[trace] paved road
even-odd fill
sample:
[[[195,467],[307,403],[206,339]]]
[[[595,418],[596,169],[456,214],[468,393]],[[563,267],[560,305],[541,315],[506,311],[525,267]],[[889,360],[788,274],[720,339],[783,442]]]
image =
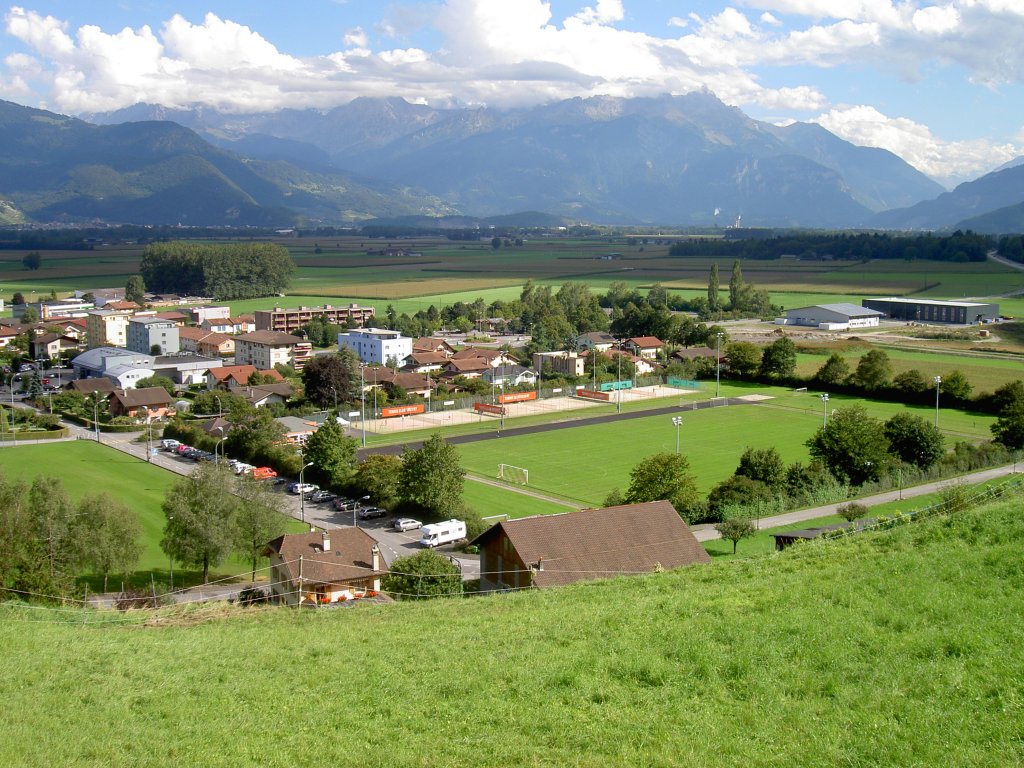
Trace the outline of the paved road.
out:
[[[1016,465],[1007,465],[929,483],[886,492],[860,498],[855,500],[869,507],[898,500],[917,497],[937,492],[946,486],[963,482],[974,484],[1013,474],[1017,471]],[[846,501],[832,504],[792,511],[773,517],[761,518],[759,529],[774,528],[837,514],[837,508]],[[700,541],[720,539],[721,535],[715,530],[713,524],[702,524],[692,527],[695,537]]]

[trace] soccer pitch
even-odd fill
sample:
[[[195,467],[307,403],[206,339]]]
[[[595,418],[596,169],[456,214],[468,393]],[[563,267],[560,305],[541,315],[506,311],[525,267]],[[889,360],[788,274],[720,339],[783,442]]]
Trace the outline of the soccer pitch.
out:
[[[523,436],[507,436],[458,446],[465,469],[489,477],[496,477],[499,463],[511,464],[529,470],[529,488],[555,496],[598,506],[613,488],[627,489],[630,471],[642,459],[655,453],[676,451],[676,429],[669,414],[637,419],[572,427]],[[696,411],[680,408],[682,423],[679,429],[680,452],[688,459],[700,492],[705,493],[733,473],[745,448],[776,448],[785,462],[808,461],[809,455],[805,442],[822,424],[822,405],[817,395],[788,393],[759,404],[726,406]],[[966,437],[986,437],[990,417],[951,411],[942,411],[943,428],[956,434],[947,434],[947,445]],[[829,403],[830,409],[855,404],[865,405],[870,415],[883,420],[904,409],[929,418],[933,410],[836,396]]]

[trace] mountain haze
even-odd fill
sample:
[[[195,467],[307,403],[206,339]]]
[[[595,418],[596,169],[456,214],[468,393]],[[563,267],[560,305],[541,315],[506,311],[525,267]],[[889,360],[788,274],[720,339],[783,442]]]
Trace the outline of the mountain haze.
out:
[[[681,96],[635,99],[604,97],[568,100],[534,108],[505,111],[489,109],[437,109],[396,99],[361,98],[329,111],[287,110],[265,114],[225,115],[209,109],[175,110],[143,105],[91,118],[104,123],[143,118],[172,119],[195,130],[217,144],[254,157],[284,159],[308,169],[342,169],[399,187],[422,188],[467,215],[492,216],[532,209],[572,219],[624,224],[721,225],[844,227],[863,225],[875,212],[937,196],[943,189],[890,152],[851,145],[817,126],[798,124],[783,128],[756,121],[705,91]]]
[[[370,186],[328,169],[320,171],[303,168],[279,159],[250,160],[211,145],[195,132],[170,121],[145,121],[99,126],[73,118],[0,101],[0,197],[10,210],[37,221],[71,221],[96,220],[149,224],[226,225],[291,225],[303,218],[325,219],[335,223],[385,215],[435,214],[449,211],[435,199],[382,185]]]

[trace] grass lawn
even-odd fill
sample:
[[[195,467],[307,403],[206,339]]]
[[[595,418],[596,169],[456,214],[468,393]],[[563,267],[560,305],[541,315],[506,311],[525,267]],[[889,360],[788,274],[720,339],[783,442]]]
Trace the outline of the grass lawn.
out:
[[[10,478],[23,478],[30,483],[37,476],[42,474],[60,477],[70,497],[75,501],[89,493],[104,492],[136,511],[143,530],[143,550],[134,575],[129,581],[134,584],[149,584],[151,572],[160,585],[168,583],[168,559],[159,546],[165,520],[161,505],[166,492],[180,476],[111,448],[87,440],[43,445],[20,446],[0,450],[0,470]],[[251,563],[241,558],[231,558],[210,574],[212,579],[246,572]],[[175,587],[201,582],[201,571],[191,571],[182,566],[174,568]],[[306,526],[289,518],[289,530],[296,532],[306,530]],[[101,579],[89,579],[91,589],[101,584]],[[119,584],[120,579],[113,574],[110,584]]]
[[[368,766],[759,766],[946,766],[996,768],[1024,763],[1022,682],[1024,613],[1020,552],[1024,544],[1024,520],[1015,501],[798,551],[560,588],[470,599],[318,610],[211,608],[167,612],[142,629],[146,616],[91,615],[0,606],[1,685],[5,762],[17,766],[178,765],[287,767],[307,762]]]
[[[467,505],[483,517],[489,517],[499,515],[508,515],[511,519],[535,515],[563,513],[573,511],[573,507],[566,506],[483,483],[467,480],[465,484],[464,499]]]
[[[510,436],[458,446],[464,466],[473,473],[493,477],[500,462],[527,468],[530,473],[530,487],[547,494],[598,506],[613,488],[626,489],[631,469],[645,456],[675,449],[675,431],[669,416],[653,416],[646,418],[569,428],[523,436]],[[734,406],[695,411],[679,410],[684,420],[680,434],[681,452],[688,458],[702,494],[733,473],[744,449],[776,447],[785,462],[807,461],[808,455],[804,442],[822,425],[822,403],[815,393],[797,393],[781,388],[723,386],[723,395],[743,391],[770,394],[775,398],[757,405]],[[945,409],[940,412],[940,425],[950,440],[987,438],[994,417]],[[835,395],[829,402],[829,410],[855,404],[865,405],[870,415],[883,420],[907,409],[930,419],[935,411],[927,407],[909,407],[898,403],[880,402]]]

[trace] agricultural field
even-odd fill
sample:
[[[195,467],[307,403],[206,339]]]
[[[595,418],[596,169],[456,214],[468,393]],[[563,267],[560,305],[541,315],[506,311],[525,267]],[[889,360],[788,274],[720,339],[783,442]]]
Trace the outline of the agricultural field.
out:
[[[669,416],[661,415],[516,436],[506,434],[502,438],[458,445],[464,466],[471,472],[493,478],[500,462],[528,469],[531,489],[575,502],[599,506],[612,489],[626,490],[630,471],[642,458],[660,452],[675,452],[676,431]],[[813,393],[761,387],[755,390],[774,398],[756,405],[729,406],[695,411],[681,408],[680,452],[688,458],[699,489],[703,494],[733,473],[745,448],[776,448],[786,463],[809,460],[805,442],[821,425],[824,414],[821,400]],[[946,409],[940,412],[940,426],[949,439],[990,439],[989,425],[995,420],[990,416]],[[851,404],[864,405],[872,416],[884,420],[905,409],[932,419],[934,409],[836,395],[828,402],[829,411]]]
[[[0,670],[6,762],[18,766],[177,765],[290,767],[314,754],[317,763],[373,766],[480,765],[694,766],[953,765],[968,768],[1019,766],[1024,760],[1019,728],[1024,716],[1020,671],[1024,666],[1024,593],[1019,576],[1024,527],[1017,500],[840,541],[764,556],[559,588],[477,598],[311,611],[207,606],[127,616],[0,606],[0,640],[6,662]]]
[[[168,559],[159,546],[165,520],[161,506],[165,494],[180,476],[114,449],[81,440],[47,445],[33,445],[0,449],[0,471],[10,478],[23,478],[30,483],[38,475],[59,476],[72,500],[77,502],[83,495],[102,491],[137,511],[143,531],[143,552],[130,583],[149,585],[151,572],[159,584],[165,585],[168,581]],[[232,557],[211,574],[211,580],[231,574],[249,574],[250,561]],[[176,587],[199,583],[203,573],[176,567],[174,575]],[[306,530],[306,526],[289,519],[290,530],[294,532]]]

